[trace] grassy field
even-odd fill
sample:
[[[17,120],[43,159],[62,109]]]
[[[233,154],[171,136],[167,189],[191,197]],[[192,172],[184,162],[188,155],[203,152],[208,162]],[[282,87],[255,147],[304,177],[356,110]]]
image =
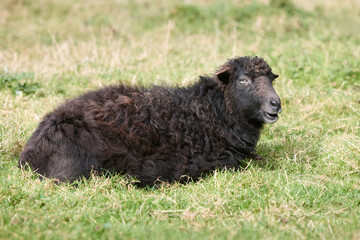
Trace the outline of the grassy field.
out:
[[[360,239],[360,4],[357,0],[297,1],[301,4],[284,0],[261,1],[233,0],[224,2],[211,0],[191,1],[140,0],[134,1],[62,0],[1,0],[0,5],[0,239],[254,239]],[[242,171],[219,171],[197,182],[186,185],[177,184],[156,189],[139,189],[120,176],[105,177],[94,176],[75,187],[68,184],[55,184],[48,180],[40,182],[35,174],[17,169],[17,161],[22,148],[43,116],[65,100],[90,90],[120,82],[145,85],[156,84],[189,85],[201,74],[212,73],[216,67],[235,55],[262,56],[279,76],[274,87],[282,99],[283,110],[278,123],[264,127],[257,151],[265,160],[257,161],[246,161]]]

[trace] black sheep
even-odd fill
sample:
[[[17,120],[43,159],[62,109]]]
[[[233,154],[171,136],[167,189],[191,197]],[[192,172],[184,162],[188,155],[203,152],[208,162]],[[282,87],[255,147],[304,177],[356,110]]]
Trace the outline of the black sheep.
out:
[[[81,176],[88,177],[93,169],[99,173],[107,171],[125,174],[138,178],[140,186],[151,186],[159,182],[187,181],[189,179],[197,180],[202,174],[218,169],[239,167],[239,160],[253,156],[263,123],[274,123],[278,118],[277,114],[281,112],[280,100],[271,84],[278,75],[272,73],[271,69],[262,58],[239,57],[229,60],[212,76],[201,76],[198,82],[188,87],[173,88],[154,86],[148,89],[123,85],[105,88],[88,93],[65,103],[52,112],[46,115],[26,145],[19,159],[19,166],[29,166],[40,175],[60,181],[74,181]]]

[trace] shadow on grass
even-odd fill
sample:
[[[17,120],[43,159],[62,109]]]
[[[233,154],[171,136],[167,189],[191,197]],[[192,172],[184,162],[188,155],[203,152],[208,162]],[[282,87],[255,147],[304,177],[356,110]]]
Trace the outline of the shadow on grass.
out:
[[[249,167],[249,165],[253,165],[262,169],[272,171],[280,168],[292,166],[296,166],[301,167],[305,164],[311,166],[316,166],[316,160],[320,158],[319,143],[314,143],[311,139],[300,141],[302,142],[296,141],[290,137],[286,137],[284,141],[274,141],[270,144],[262,144],[258,145],[257,150],[257,154],[262,158],[243,159],[239,161],[240,165],[240,169],[245,169]]]

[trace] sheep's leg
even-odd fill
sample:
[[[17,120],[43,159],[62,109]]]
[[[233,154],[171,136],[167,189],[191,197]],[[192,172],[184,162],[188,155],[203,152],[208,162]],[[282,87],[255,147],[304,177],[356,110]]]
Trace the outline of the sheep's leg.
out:
[[[262,160],[263,159],[262,156],[259,155],[255,153],[253,153],[250,157],[250,159],[255,160]]]
[[[158,186],[164,183],[172,183],[177,181],[184,182],[185,176],[185,169],[179,163],[180,159],[174,157],[170,157],[164,160],[162,159],[157,159],[151,158],[147,159],[143,162],[137,175],[140,181],[137,185],[142,187],[145,186]]]
[[[80,126],[75,126],[71,124],[55,124],[50,121],[44,121],[30,139],[20,157],[19,162],[20,167],[25,166],[29,166],[42,177],[53,178],[62,181],[73,181],[77,179],[81,176],[88,177],[92,169],[98,170],[97,162],[94,153],[88,149],[95,149],[95,146],[84,145],[83,142],[89,139],[90,134]],[[96,140],[92,142],[96,145]]]
[[[49,160],[47,168],[47,173],[46,177],[57,179],[60,181],[67,181],[71,182],[78,179],[82,177],[88,178],[92,170],[97,171],[99,170],[97,166],[96,159],[93,157],[85,153],[80,150],[76,150],[70,154],[68,153],[70,152],[54,154]],[[74,148],[72,145],[72,151]],[[72,153],[77,152],[74,154]]]
[[[71,182],[78,179],[82,176],[88,178],[92,170],[98,170],[96,160],[95,158],[85,153],[76,146],[67,144],[60,144],[59,145],[45,144],[49,147],[45,149],[38,147],[27,149],[21,154],[20,161],[20,165],[28,165],[36,172],[40,174],[40,177],[45,177],[58,180],[62,182],[67,181]]]

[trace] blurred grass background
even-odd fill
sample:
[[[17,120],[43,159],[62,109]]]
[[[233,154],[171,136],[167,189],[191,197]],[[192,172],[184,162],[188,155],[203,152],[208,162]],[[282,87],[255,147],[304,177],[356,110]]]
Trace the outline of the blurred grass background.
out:
[[[238,0],[222,1],[210,0],[190,1],[138,0],[134,1],[116,0],[103,1],[2,0],[0,6],[0,239],[76,239],[80,238],[137,239],[141,238],[156,239],[280,239],[360,239],[360,52],[360,2],[355,0],[304,1],[278,0],[242,1]],[[257,150],[265,159],[258,162],[245,161],[245,171],[220,171],[194,184],[165,186],[160,189],[137,189],[120,176],[95,177],[74,187],[66,184],[56,185],[49,181],[39,181],[33,173],[17,169],[17,159],[24,145],[44,115],[66,99],[103,86],[124,82],[148,86],[154,84],[187,85],[195,81],[200,74],[211,74],[215,68],[236,55],[261,56],[269,63],[275,73],[279,74],[275,87],[282,100],[283,111],[278,122],[264,128]]]

